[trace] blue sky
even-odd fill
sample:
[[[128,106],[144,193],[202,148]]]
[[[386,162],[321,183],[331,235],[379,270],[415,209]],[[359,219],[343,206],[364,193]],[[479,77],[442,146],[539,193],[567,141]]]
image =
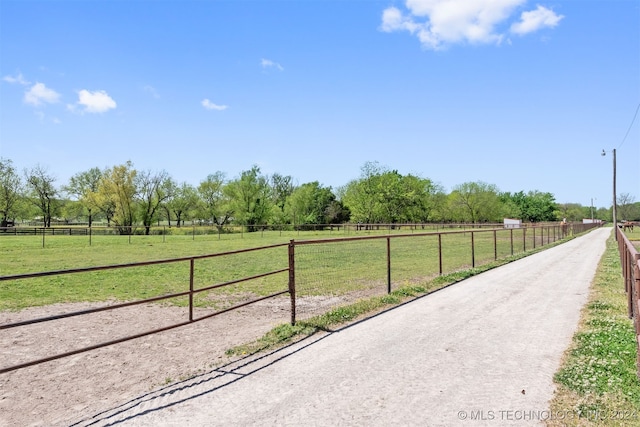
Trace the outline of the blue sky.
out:
[[[633,120],[640,102],[640,2],[633,0],[409,0],[149,1],[31,1],[0,0],[0,157],[11,159],[18,170],[41,165],[57,178],[57,185],[66,184],[71,176],[94,167],[106,168],[132,161],[137,170],[166,171],[178,182],[196,184],[218,170],[232,180],[256,164],[264,174],[291,175],[297,184],[315,181],[335,189],[359,177],[364,162],[375,161],[387,168],[433,180],[449,192],[457,185],[474,180],[492,184],[502,191],[539,191],[553,193],[557,202],[610,207],[612,196],[612,149],[617,151],[617,190],[640,201],[640,116]]]

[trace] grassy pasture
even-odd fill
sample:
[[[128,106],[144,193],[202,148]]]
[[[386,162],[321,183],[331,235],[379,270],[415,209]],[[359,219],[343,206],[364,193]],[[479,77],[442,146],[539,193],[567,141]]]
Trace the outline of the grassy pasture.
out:
[[[338,232],[293,232],[265,231],[235,235],[176,235],[92,236],[91,245],[87,236],[46,235],[43,243],[43,236],[0,236],[0,276],[191,257],[287,243],[293,239],[297,241],[344,236]],[[134,300],[189,290],[189,260],[171,263],[6,281],[0,281],[0,311],[65,302],[120,300]],[[387,263],[387,239],[368,239],[362,240],[296,245],[296,282],[298,295],[337,295],[374,288],[386,291]],[[231,281],[288,267],[287,246],[195,260],[195,288]],[[391,276],[394,289],[402,284],[413,283],[439,275],[438,235],[399,237],[397,233],[390,241],[391,255]],[[245,282],[197,296],[195,305],[219,307],[221,299],[229,300],[230,295],[244,294],[265,295],[287,289],[288,276],[286,272]],[[444,274],[472,267],[471,232],[441,233],[442,266]],[[492,231],[474,232],[475,266],[494,261],[494,236]],[[499,230],[496,235],[498,258],[511,256],[511,230]],[[523,252],[524,245],[522,231],[513,230],[513,245],[515,254]],[[386,235],[389,230],[373,231],[361,231],[362,236]],[[533,249],[532,232],[527,233],[527,249]],[[186,298],[171,300],[175,304],[186,304]]]

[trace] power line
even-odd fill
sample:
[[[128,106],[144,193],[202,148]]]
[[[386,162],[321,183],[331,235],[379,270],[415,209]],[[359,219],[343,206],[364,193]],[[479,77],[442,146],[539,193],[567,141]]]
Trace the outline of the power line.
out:
[[[630,125],[618,149],[623,145],[634,123],[640,109],[640,104],[638,104],[638,106],[636,109],[634,116]]]

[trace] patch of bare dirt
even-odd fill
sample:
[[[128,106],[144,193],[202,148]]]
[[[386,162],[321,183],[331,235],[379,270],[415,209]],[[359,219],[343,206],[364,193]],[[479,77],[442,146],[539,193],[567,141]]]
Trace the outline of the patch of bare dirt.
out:
[[[0,426],[47,426],[86,425],[78,422],[168,383],[189,377],[230,361],[224,353],[227,349],[256,340],[277,325],[289,322],[291,317],[289,296],[269,299],[178,328],[9,372],[0,375]],[[50,356],[187,321],[188,308],[148,304],[123,308],[14,328],[0,330],[0,367],[4,368]],[[15,312],[0,312],[0,325],[102,306],[96,303],[62,304],[27,309]],[[298,298],[298,311],[306,317],[325,311],[340,302],[338,297],[319,297]],[[194,319],[212,313],[212,309],[198,309],[194,311]]]

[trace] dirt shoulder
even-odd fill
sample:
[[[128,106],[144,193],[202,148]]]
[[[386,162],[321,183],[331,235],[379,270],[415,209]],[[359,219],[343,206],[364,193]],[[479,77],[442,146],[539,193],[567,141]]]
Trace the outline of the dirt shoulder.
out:
[[[265,301],[183,327],[0,375],[0,426],[38,426],[69,425],[81,414],[95,414],[166,384],[187,378],[229,361],[225,354],[226,349],[255,340],[277,325],[291,320],[288,297]],[[187,308],[149,304],[56,321],[54,326],[48,323],[0,331],[0,365],[4,367],[114,339],[114,330],[121,337],[186,321],[188,317]],[[13,312],[0,312],[0,323],[8,323],[95,307],[99,304],[59,304]],[[198,310],[195,317],[210,311]]]

